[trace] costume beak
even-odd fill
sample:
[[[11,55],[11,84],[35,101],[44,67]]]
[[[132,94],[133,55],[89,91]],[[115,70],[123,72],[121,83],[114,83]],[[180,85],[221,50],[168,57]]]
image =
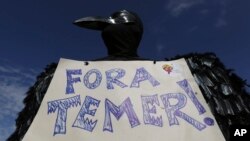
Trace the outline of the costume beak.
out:
[[[73,24],[74,24],[81,27],[96,30],[102,30],[109,25],[119,24],[123,24],[134,23],[138,22],[137,17],[134,13],[129,12],[125,10],[121,10],[121,11],[116,12],[111,15],[111,16],[107,18],[98,16],[94,16],[81,18],[73,22]],[[140,20],[139,21],[141,24]]]
[[[95,30],[102,30],[107,26],[110,24],[113,24],[109,21],[111,20],[106,18],[100,17],[85,17],[74,21],[73,24],[74,24],[81,27]]]

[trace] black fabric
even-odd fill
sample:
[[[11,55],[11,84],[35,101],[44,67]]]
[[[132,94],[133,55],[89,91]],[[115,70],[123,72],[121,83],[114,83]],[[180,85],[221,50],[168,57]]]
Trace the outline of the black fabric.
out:
[[[121,57],[121,58],[125,57],[126,58],[138,58],[137,50],[139,46],[139,44],[141,40],[143,31],[141,27],[137,25],[131,24],[118,24],[116,25],[111,25],[105,28],[102,32],[102,37],[105,44],[107,48],[108,52],[108,57],[113,58]]]

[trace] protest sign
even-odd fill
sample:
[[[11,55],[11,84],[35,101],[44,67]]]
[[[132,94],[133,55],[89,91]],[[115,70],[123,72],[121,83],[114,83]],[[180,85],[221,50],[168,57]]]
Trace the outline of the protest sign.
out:
[[[224,138],[199,89],[184,59],[169,61],[159,61],[155,63],[151,61],[89,61],[89,62],[61,59],[56,70],[53,78],[41,104],[40,108],[28,131],[22,140],[25,141],[88,141],[161,141],[165,140],[178,141],[223,141]]]

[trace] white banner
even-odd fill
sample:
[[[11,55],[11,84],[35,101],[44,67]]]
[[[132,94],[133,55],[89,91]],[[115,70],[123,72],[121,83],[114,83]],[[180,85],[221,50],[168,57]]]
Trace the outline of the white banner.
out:
[[[89,61],[87,66],[83,61],[77,61],[65,59],[61,59],[45,96],[38,112],[28,131],[24,137],[23,141],[161,141],[165,140],[178,141],[224,141],[224,138],[199,89],[184,59],[172,61],[159,61],[155,63],[151,61]]]

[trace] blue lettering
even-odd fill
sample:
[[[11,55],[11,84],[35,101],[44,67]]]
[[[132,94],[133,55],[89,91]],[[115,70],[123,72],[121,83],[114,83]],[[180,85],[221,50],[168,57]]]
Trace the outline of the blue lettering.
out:
[[[151,113],[154,114],[156,114],[156,109],[155,104],[159,106],[160,106],[158,99],[158,97],[156,93],[155,95],[149,96],[141,96],[142,102],[143,112],[143,116],[144,122],[145,124],[149,124],[161,127],[163,126],[162,116],[156,117],[152,115],[151,117]],[[149,105],[151,105],[152,108],[150,108],[149,109]]]
[[[96,108],[100,107],[99,106],[100,100],[95,99],[89,96],[86,96],[86,97],[83,103],[81,110],[79,112],[73,125],[73,127],[76,127],[81,128],[88,131],[92,132],[95,127],[97,123],[97,120],[93,121],[87,117],[86,120],[84,116],[87,114],[93,116],[94,116],[96,112]],[[95,109],[91,109],[90,111],[90,107],[91,105],[96,107]]]
[[[121,87],[122,88],[126,87],[128,86],[117,79],[119,79],[125,75],[125,70],[123,69],[116,68],[118,69],[113,69],[106,71],[107,85],[107,89],[114,89],[113,83]]]
[[[72,78],[72,75],[80,75],[82,74],[81,69],[76,69],[78,70],[66,70],[67,79],[66,94],[69,94],[74,93],[73,83],[81,82],[80,77]]]
[[[192,125],[197,129],[201,131],[202,130],[207,126],[189,116],[186,114],[180,111],[180,109],[186,106],[187,99],[185,95],[180,93],[169,93],[167,94],[161,95],[161,98],[165,108],[165,111],[169,120],[169,124],[170,126],[175,125],[179,125],[179,123],[176,117],[177,116],[183,119],[188,122],[188,123]],[[172,104],[170,103],[170,99],[175,99],[179,101],[175,104]]]
[[[132,82],[130,87],[135,87],[139,88],[140,86],[139,82],[140,83],[142,81],[149,80],[149,81],[153,87],[160,85],[160,84],[155,78],[154,79],[150,73],[148,73],[144,67],[137,69],[136,72],[135,76]]]
[[[84,83],[86,87],[90,89],[94,89],[98,87],[100,85],[102,78],[101,72],[100,71],[96,69],[93,69],[89,71],[85,74],[84,79]],[[93,74],[97,75],[96,76],[95,81],[92,83],[89,82],[89,77]]]
[[[54,128],[54,135],[59,134],[66,134],[66,128],[67,114],[67,110],[72,107],[78,107],[76,106],[81,105],[80,96],[78,95],[79,96],[69,97],[71,98],[62,99],[58,100],[50,101],[46,104],[48,104],[48,114],[53,113],[58,109],[57,117],[56,122]]]
[[[132,128],[136,126],[140,125],[140,123],[135,112],[133,108],[133,106],[129,97],[119,106],[117,106],[110,101],[111,100],[105,99],[105,118],[104,122],[103,131],[106,131],[113,132],[112,124],[110,114],[110,112],[114,115],[117,120],[119,120],[121,116],[122,116],[124,112],[126,113],[129,121]]]
[[[203,107],[195,95],[193,90],[192,89],[190,85],[186,79],[183,80],[176,83],[187,93],[187,94],[195,106],[199,112],[199,114],[202,114],[206,112],[205,108]]]

